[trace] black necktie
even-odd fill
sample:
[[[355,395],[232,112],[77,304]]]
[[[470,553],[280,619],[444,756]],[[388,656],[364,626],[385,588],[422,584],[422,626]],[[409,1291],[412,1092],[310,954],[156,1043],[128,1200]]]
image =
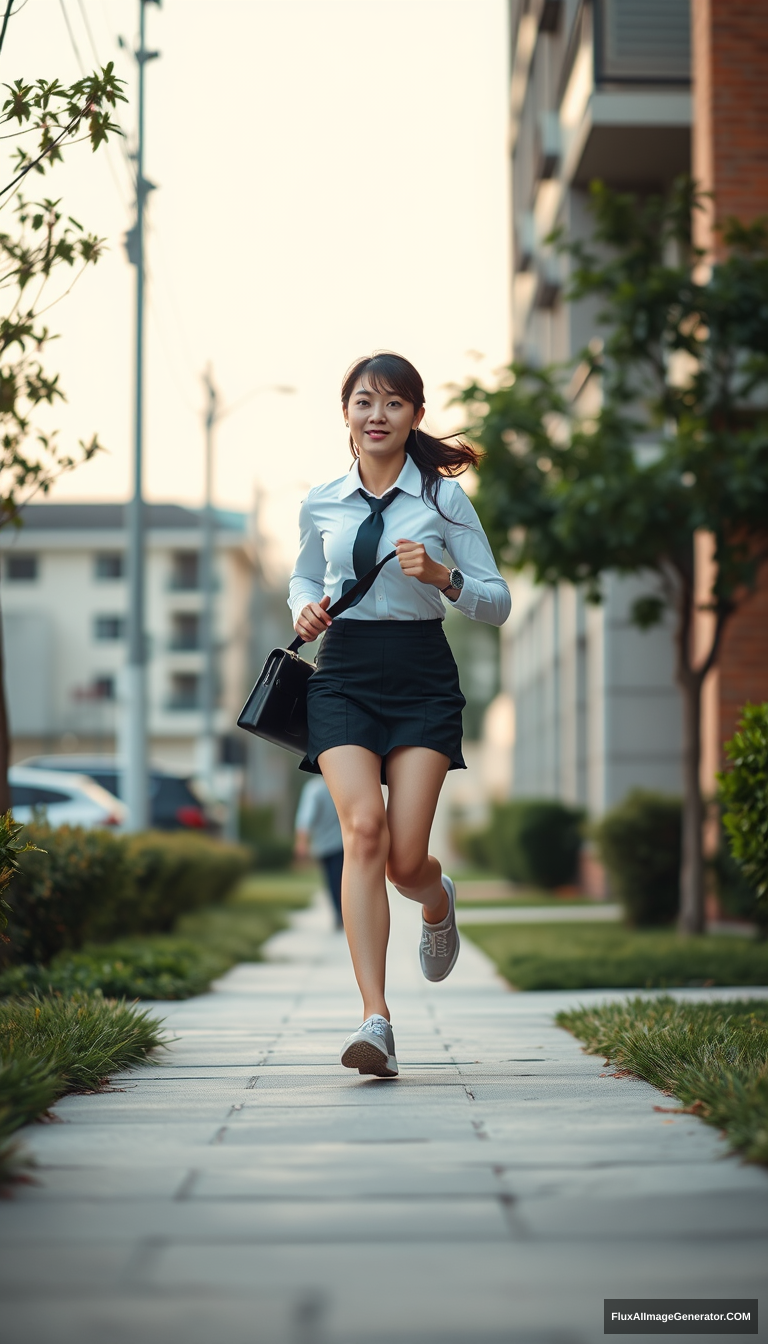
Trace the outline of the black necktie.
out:
[[[342,596],[376,564],[378,547],[384,529],[383,512],[400,492],[399,488],[395,488],[380,498],[368,494],[361,490],[360,493],[369,505],[370,513],[360,525],[354,542],[352,555],[355,580],[345,580],[342,585]],[[362,599],[362,595],[351,606],[355,606]]]

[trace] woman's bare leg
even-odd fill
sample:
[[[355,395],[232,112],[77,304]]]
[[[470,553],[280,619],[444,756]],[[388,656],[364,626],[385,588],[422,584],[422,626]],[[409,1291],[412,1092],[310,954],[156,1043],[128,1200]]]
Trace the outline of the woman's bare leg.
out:
[[[429,923],[437,923],[444,919],[449,909],[448,897],[441,881],[442,871],[438,860],[428,854],[430,833],[438,799],[450,763],[449,758],[430,749],[417,747],[399,747],[388,754],[386,768],[389,793],[387,812],[390,840],[387,874],[400,893],[422,905],[424,919]]]
[[[386,952],[389,934],[390,914],[385,881],[385,869],[389,845],[389,834],[380,781],[381,757],[363,748],[351,744],[327,749],[317,759],[339,815],[344,847],[344,863],[342,879],[342,905],[344,925],[356,978],[363,1000],[364,1019],[375,1013],[390,1019],[385,997]]]

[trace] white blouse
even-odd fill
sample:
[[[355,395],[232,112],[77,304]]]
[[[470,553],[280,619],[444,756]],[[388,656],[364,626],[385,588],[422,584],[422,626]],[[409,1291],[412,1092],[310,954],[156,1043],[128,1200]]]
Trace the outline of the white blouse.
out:
[[[508,586],[497,569],[492,552],[473,505],[456,479],[442,478],[437,496],[447,521],[421,495],[421,472],[409,456],[395,484],[401,492],[382,514],[384,527],[376,558],[380,559],[394,548],[398,538],[423,544],[431,558],[441,564],[446,551],[465,578],[464,586],[457,600],[449,604],[471,618],[499,626],[509,617],[511,602]],[[343,580],[356,579],[351,556],[358,527],[371,513],[363,495],[357,462],[345,477],[311,489],[300,510],[300,551],[290,582],[288,603],[294,624],[303,608],[328,594],[335,603],[341,597]],[[439,589],[404,574],[395,558],[385,566],[364,598],[338,620],[425,620],[444,617],[444,599]]]

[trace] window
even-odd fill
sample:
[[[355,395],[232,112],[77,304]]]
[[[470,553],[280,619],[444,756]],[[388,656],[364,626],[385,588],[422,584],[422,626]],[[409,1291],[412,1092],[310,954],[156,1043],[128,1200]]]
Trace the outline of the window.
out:
[[[94,561],[94,575],[97,581],[109,581],[123,579],[125,571],[124,556],[121,552],[105,552],[96,554]]]
[[[201,624],[199,613],[177,612],[172,615],[171,649],[178,651],[191,651],[200,649]]]
[[[200,576],[199,553],[195,551],[180,551],[174,553],[172,557],[172,567],[171,588],[178,591],[197,591],[200,586]]]
[[[26,807],[44,806],[71,801],[72,795],[44,787],[15,784],[10,785],[12,807]]]
[[[112,676],[96,676],[92,683],[92,698],[96,700],[110,701],[114,701],[116,697],[115,684],[115,678]]]
[[[196,710],[199,706],[200,677],[195,674],[178,673],[173,675],[171,685],[171,696],[169,704],[169,709],[180,711]]]
[[[103,641],[113,641],[120,640],[124,637],[125,629],[125,618],[118,615],[99,615],[95,617],[94,632],[96,640]]]
[[[8,581],[35,581],[38,576],[38,556],[33,554],[14,554],[8,556],[6,560],[6,577]]]

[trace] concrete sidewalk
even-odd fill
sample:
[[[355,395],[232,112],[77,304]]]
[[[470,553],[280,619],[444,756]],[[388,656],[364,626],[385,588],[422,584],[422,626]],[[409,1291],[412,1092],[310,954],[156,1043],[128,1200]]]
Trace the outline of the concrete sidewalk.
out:
[[[576,1344],[603,1339],[603,1297],[759,1297],[768,1261],[768,1175],[726,1156],[716,1132],[692,1118],[654,1111],[654,1104],[671,1105],[645,1083],[618,1079],[551,1020],[559,1006],[605,999],[604,993],[511,994],[466,938],[456,971],[445,985],[428,986],[417,967],[419,909],[395,899],[389,995],[402,1075],[394,1082],[364,1079],[337,1064],[340,1041],[360,1020],[346,946],[319,905],[297,917],[295,929],[272,940],[270,964],[238,966],[210,994],[178,1005],[157,1005],[176,1038],[161,1062],[117,1079],[111,1093],[65,1099],[56,1109],[60,1123],[32,1126],[23,1136],[40,1163],[39,1182],[0,1205],[0,1281],[3,1344],[421,1344]]]

